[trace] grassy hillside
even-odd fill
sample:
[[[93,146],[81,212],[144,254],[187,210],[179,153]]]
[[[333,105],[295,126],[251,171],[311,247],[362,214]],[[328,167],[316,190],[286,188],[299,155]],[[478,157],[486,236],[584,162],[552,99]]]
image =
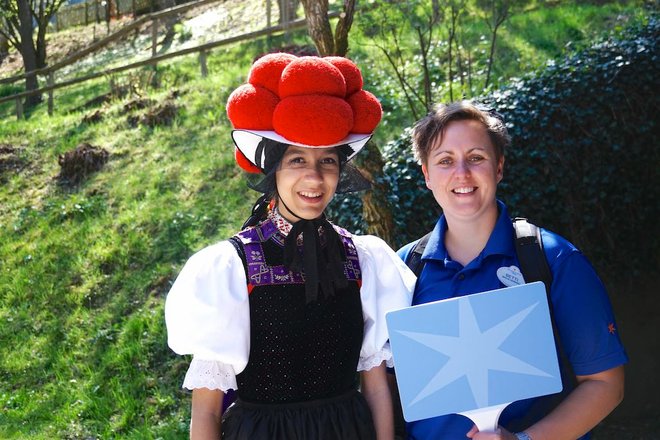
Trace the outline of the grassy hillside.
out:
[[[232,85],[212,79],[179,90],[182,96],[172,102],[180,109],[170,127],[131,127],[121,101],[104,108],[104,120],[96,124],[81,124],[81,112],[50,118],[35,116],[28,122],[5,124],[9,135],[3,135],[3,144],[12,148],[19,159],[20,173],[3,172],[0,254],[1,318],[0,337],[3,346],[2,375],[0,438],[12,437],[75,438],[97,435],[108,437],[132,433],[138,438],[156,437],[182,429],[186,409],[177,396],[182,365],[167,352],[162,317],[163,297],[182,262],[197,248],[232,233],[248,209],[248,195],[234,164],[222,105]],[[58,183],[58,156],[84,141],[108,150],[111,158],[103,170],[74,188]],[[164,101],[155,94],[152,109]]]
[[[158,67],[160,88],[149,87],[154,73],[149,70],[114,79],[114,87],[132,90],[129,94],[100,106],[84,107],[87,102],[109,90],[107,78],[56,93],[56,115],[49,117],[41,106],[26,120],[16,121],[11,104],[0,105],[0,352],[0,438],[52,439],[57,438],[185,438],[189,415],[189,395],[179,388],[189,360],[176,357],[167,347],[163,316],[164,297],[184,261],[192,252],[235,232],[245,218],[257,194],[247,189],[234,162],[224,104],[229,93],[242,82],[253,58],[267,49],[265,40],[213,52],[209,57],[210,77],[200,78],[194,57]],[[637,17],[636,8],[615,3],[599,8],[570,5],[548,9],[538,9],[513,19],[506,28],[502,52],[521,63],[503,62],[497,75],[503,78],[534,68],[549,57],[561,53],[565,44],[577,38],[565,29],[573,29],[583,38],[591,38],[605,30],[623,11]],[[390,139],[409,121],[402,108],[384,61],[364,41],[355,39],[352,56],[373,69],[364,72],[371,87],[385,102],[392,103],[378,136],[380,143]],[[110,158],[103,168],[75,185],[60,178],[59,157],[84,142],[106,150]],[[304,35],[294,37],[304,44]],[[285,43],[275,38],[273,45]]]

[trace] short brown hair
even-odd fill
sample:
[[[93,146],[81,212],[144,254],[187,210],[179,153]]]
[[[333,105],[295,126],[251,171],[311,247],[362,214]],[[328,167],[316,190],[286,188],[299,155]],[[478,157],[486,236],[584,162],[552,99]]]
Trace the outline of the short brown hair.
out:
[[[479,105],[469,101],[464,100],[445,104],[439,104],[431,112],[416,123],[412,130],[413,151],[416,159],[422,164],[426,164],[431,149],[436,142],[441,139],[448,124],[453,121],[464,120],[476,120],[484,125],[495,148],[495,152],[498,160],[504,156],[504,149],[510,145],[510,137],[502,119],[493,112],[483,109]]]

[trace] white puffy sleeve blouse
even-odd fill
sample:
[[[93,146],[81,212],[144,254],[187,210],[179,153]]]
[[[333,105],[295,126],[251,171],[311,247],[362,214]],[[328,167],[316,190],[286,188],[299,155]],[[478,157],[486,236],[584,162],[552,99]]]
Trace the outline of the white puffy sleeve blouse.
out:
[[[250,337],[249,306],[245,272],[241,259],[230,242],[224,241],[200,250],[187,261],[168,294],[165,306],[165,316],[168,334],[168,345],[178,354],[192,354],[193,358],[182,386],[189,389],[200,388],[227,390],[237,388],[236,375],[243,371],[248,362]],[[390,367],[392,356],[389,346],[385,315],[388,311],[410,306],[416,279],[414,275],[388,245],[382,240],[374,236],[353,236],[362,272],[361,298],[364,320],[364,335],[357,371],[369,370],[385,361]]]

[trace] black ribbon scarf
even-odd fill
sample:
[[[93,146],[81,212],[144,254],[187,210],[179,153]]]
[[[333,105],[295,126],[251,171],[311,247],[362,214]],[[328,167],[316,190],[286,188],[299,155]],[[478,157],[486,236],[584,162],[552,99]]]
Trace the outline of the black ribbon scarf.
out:
[[[338,233],[324,216],[311,220],[301,219],[294,224],[284,242],[284,265],[291,271],[303,272],[305,280],[305,287],[306,299],[308,303],[317,300],[319,289],[324,297],[333,295],[336,287],[342,288],[347,286],[347,280],[344,271],[344,263],[346,259],[345,249]],[[302,250],[297,243],[297,239],[302,233]]]

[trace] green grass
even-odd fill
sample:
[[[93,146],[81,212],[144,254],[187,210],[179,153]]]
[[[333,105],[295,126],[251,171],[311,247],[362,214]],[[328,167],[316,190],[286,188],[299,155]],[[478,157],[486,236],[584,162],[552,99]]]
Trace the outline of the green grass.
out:
[[[109,78],[101,79],[55,92],[56,114],[48,117],[44,104],[37,107],[26,120],[16,121],[12,102],[0,105],[0,145],[12,145],[21,171],[0,170],[0,373],[0,438],[25,439],[86,438],[170,439],[187,437],[190,395],[179,388],[189,360],[174,355],[167,347],[163,316],[164,297],[183,263],[193,252],[238,230],[257,194],[247,189],[234,163],[225,106],[227,95],[245,79],[247,69],[255,56],[266,49],[265,39],[254,43],[213,51],[209,57],[210,77],[200,78],[196,57],[192,56],[158,66],[160,88],[150,88],[152,70],[114,77],[115,85],[129,84],[143,96],[162,104],[174,88],[180,92],[177,116],[170,126],[132,127],[127,118],[144,114],[149,109],[126,112],[123,107],[134,95],[86,110],[82,104],[110,90]],[[569,40],[581,44],[602,33],[606,23],[634,7],[616,4],[580,7],[572,5],[533,11],[513,18],[501,35],[501,57],[496,75],[506,79],[562,53]],[[367,84],[386,104],[387,114],[376,135],[379,142],[391,140],[410,122],[384,62],[371,48],[355,45],[351,55],[362,65]],[[74,188],[58,183],[58,157],[83,141],[105,149],[110,153],[108,164]],[[83,123],[82,119],[97,109],[104,113],[100,123]],[[309,43],[299,32],[293,41]]]
[[[20,173],[5,171],[0,196],[0,320],[0,342],[4,355],[0,361],[0,438],[79,438],[91,436],[131,438],[180,438],[187,428],[188,408],[187,395],[179,390],[186,363],[167,349],[163,319],[163,298],[180,267],[191,253],[236,231],[247,214],[253,197],[234,164],[228,124],[224,116],[224,103],[237,78],[226,84],[224,75],[203,79],[192,73],[194,62],[162,67],[162,89],[146,91],[158,104],[176,86],[182,95],[175,102],[180,111],[171,126],[131,128],[122,106],[128,98],[103,106],[104,120],[95,124],[82,124],[82,118],[94,109],[46,116],[41,106],[24,121],[2,118],[2,143],[19,149],[25,166]],[[58,157],[83,141],[110,151],[110,161],[78,187],[72,188],[58,184]],[[101,81],[78,87],[58,99],[58,108],[73,109],[108,89]],[[228,65],[245,54],[234,51],[213,53],[210,66]],[[244,75],[251,56],[237,70]]]

